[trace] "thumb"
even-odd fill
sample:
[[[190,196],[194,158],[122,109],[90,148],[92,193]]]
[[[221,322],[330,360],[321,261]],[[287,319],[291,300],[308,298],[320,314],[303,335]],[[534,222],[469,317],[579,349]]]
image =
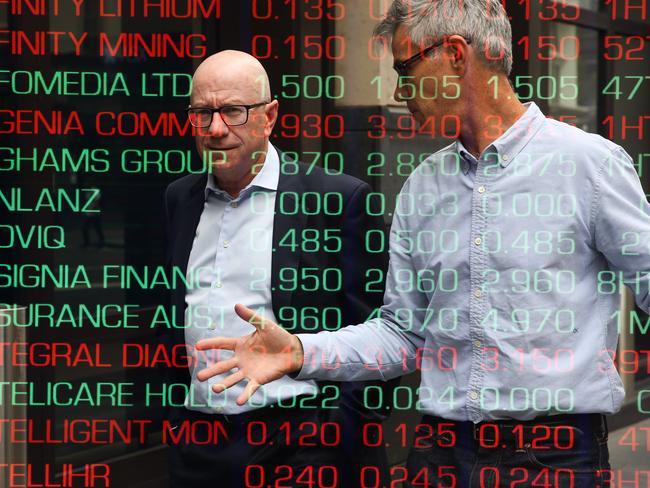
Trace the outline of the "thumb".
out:
[[[246,321],[254,326],[259,330],[264,330],[265,326],[273,324],[271,321],[257,314],[251,309],[242,304],[237,303],[234,308],[237,315],[242,319]]]

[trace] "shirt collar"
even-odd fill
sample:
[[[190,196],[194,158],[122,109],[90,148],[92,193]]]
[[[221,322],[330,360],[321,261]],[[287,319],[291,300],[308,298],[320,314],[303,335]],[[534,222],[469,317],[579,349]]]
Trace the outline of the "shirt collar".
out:
[[[498,155],[501,166],[505,168],[524,148],[542,126],[545,118],[538,106],[533,102],[529,102],[523,105],[527,107],[526,112],[510,127],[483,152],[495,151]],[[459,138],[456,142],[456,149],[459,154],[467,159],[475,161],[476,159],[463,145]]]
[[[265,160],[259,172],[249,184],[240,192],[240,196],[245,194],[254,188],[265,189],[276,192],[278,184],[280,170],[279,157],[278,153],[275,147],[269,141]],[[214,193],[221,196],[227,196],[226,192],[218,187],[215,180],[209,172],[205,190],[205,198],[207,199],[210,193]]]
[[[467,150],[462,143],[460,139],[456,139],[456,150],[460,155],[464,159],[468,165],[477,165],[477,161],[476,157]]]

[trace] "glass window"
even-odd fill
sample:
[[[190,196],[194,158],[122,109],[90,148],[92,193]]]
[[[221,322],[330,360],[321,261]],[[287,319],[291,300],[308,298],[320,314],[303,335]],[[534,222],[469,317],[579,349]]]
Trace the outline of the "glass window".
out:
[[[581,8],[583,9],[597,11],[598,9],[598,0],[572,0],[566,3],[572,5],[577,5]]]
[[[546,55],[553,58],[548,64],[549,77],[545,86],[540,86],[538,92],[540,98],[548,100],[549,108],[549,115],[575,125],[589,132],[598,132],[597,107],[598,83],[597,75],[598,69],[598,34],[596,30],[579,27],[575,25],[560,23],[553,23],[550,27],[549,37],[554,40],[553,47],[549,47]],[[541,76],[537,84],[542,84]]]

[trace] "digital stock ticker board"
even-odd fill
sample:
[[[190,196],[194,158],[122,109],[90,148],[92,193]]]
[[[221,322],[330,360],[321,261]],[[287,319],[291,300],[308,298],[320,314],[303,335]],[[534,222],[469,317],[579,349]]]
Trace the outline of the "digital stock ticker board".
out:
[[[0,0],[0,487],[365,487],[650,487],[650,204],[650,23],[647,0],[402,0],[289,0]],[[242,352],[196,346],[199,340],[242,337],[261,331],[233,311],[240,302],[303,342],[301,366],[261,387],[242,407],[235,401],[249,381],[244,364],[232,362],[213,379],[200,379],[197,373]],[[586,414],[606,414],[610,462],[590,467],[592,478],[571,462],[590,437],[572,423]],[[273,370],[268,346],[247,351],[261,370]],[[242,375],[242,383],[219,392],[228,374]],[[531,428],[526,422],[557,417],[568,421]],[[474,446],[475,466],[460,458],[465,445]]]

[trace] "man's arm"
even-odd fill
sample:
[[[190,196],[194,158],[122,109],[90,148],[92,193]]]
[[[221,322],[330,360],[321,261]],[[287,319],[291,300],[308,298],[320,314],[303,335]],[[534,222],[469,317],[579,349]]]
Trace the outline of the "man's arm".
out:
[[[600,171],[592,209],[594,235],[597,249],[604,255],[613,271],[622,273],[623,281],[634,292],[637,303],[646,313],[650,313],[650,207],[630,157],[623,149],[617,148],[603,164]],[[611,280],[612,274],[603,277],[605,281],[618,283],[618,277]]]
[[[402,240],[397,238],[401,231],[409,228],[410,224],[400,211],[396,210],[389,238],[390,260],[384,301],[379,318],[351,327],[346,327],[334,332],[322,332],[318,334],[297,334],[304,350],[304,362],[296,379],[314,378],[341,381],[356,381],[374,379],[386,380],[414,371],[416,350],[424,344],[423,324],[428,302],[424,294],[415,290],[411,282],[399,281],[402,276],[417,277],[417,271],[413,267],[411,256]],[[413,312],[413,320],[408,324],[400,324],[396,316],[398,309],[407,309]]]

